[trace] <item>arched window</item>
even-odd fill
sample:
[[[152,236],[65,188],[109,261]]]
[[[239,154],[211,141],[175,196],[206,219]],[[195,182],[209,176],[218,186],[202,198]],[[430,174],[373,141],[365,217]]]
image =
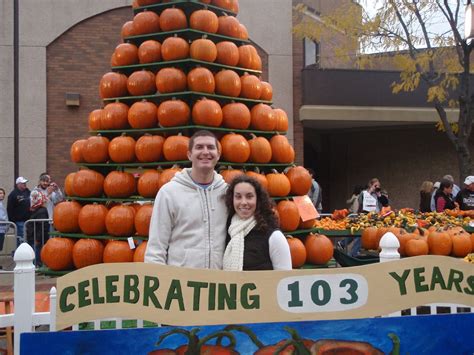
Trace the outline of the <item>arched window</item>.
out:
[[[318,68],[320,63],[320,58],[319,43],[312,40],[308,38],[304,38],[303,40],[304,48],[304,66],[306,67],[312,65],[316,65]]]

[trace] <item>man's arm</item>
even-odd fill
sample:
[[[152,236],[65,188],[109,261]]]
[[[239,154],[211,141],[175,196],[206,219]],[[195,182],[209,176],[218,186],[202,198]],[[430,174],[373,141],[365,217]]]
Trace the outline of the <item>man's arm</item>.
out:
[[[64,196],[60,188],[58,186],[57,189],[52,192],[51,195],[51,200],[53,203],[55,205],[64,200]]]

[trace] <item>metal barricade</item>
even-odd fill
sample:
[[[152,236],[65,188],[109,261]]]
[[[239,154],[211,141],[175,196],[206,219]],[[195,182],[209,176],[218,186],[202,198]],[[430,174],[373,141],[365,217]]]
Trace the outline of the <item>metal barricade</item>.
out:
[[[42,246],[46,243],[49,238],[49,233],[51,229],[52,219],[32,219],[25,221],[24,230],[23,240],[32,246],[36,256],[35,266],[40,260],[40,254]]]
[[[0,255],[9,254],[13,255],[13,253],[16,248],[18,236],[17,235],[17,227],[15,223],[10,221],[0,221],[0,233],[4,233],[4,237],[3,248],[0,248]],[[10,231],[13,231],[13,235],[15,238],[15,244],[14,248],[7,253],[6,251],[7,241],[7,236],[10,235]]]

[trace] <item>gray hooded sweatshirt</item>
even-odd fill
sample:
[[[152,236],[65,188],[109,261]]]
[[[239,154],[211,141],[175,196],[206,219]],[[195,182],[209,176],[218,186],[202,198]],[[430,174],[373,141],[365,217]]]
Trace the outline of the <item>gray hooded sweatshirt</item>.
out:
[[[145,255],[145,262],[193,268],[222,269],[222,260],[225,247],[227,210],[225,203],[225,194],[227,186],[221,175],[214,172],[214,178],[212,184],[205,189],[195,183],[190,176],[191,169],[184,169],[169,182],[162,187],[156,196],[151,219],[148,243]]]

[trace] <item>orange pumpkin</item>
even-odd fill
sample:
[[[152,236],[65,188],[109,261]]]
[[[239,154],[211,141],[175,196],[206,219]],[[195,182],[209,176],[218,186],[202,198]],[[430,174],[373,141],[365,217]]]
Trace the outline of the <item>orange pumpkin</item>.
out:
[[[219,16],[218,19],[218,29],[217,33],[226,36],[230,37],[239,38],[240,36],[240,23],[236,17],[232,16]]]
[[[127,37],[134,36],[135,34],[134,28],[133,25],[133,21],[127,21],[122,25],[121,32],[121,38],[124,39]]]
[[[240,77],[241,83],[241,91],[240,96],[244,98],[253,99],[257,100],[260,98],[262,91],[262,87],[260,79],[254,75],[247,73]]]
[[[252,108],[250,112],[251,112],[251,126],[253,129],[265,131],[274,131],[276,127],[276,119],[274,115],[274,110],[268,105],[261,103],[259,103]]]
[[[133,262],[134,250],[129,248],[130,247],[127,241],[110,240],[107,244],[104,249],[103,256],[103,263],[116,263],[129,262]]]
[[[215,74],[215,82],[216,86],[215,90],[217,94],[234,97],[239,97],[241,90],[241,82],[240,78],[236,72],[232,70],[222,70]]]
[[[405,254],[408,256],[413,256],[428,255],[429,251],[429,249],[428,242],[423,238],[419,237],[415,237],[415,238],[408,240],[405,245]]]
[[[135,155],[135,146],[136,144],[135,139],[129,136],[120,136],[112,139],[108,146],[108,153],[110,158],[113,162],[120,163],[129,163],[134,162],[136,158]]]
[[[136,129],[140,129],[153,128],[157,126],[157,106],[153,102],[143,101],[133,103],[129,109],[128,114],[128,122],[131,127]],[[155,85],[154,81],[152,85]]]
[[[99,86],[99,94],[102,99],[109,98],[122,97],[128,95],[127,84],[127,77],[123,74],[118,73],[114,72],[110,72],[103,75],[100,81]]]
[[[228,41],[223,41],[216,44],[217,54],[216,62],[222,64],[232,66],[236,66],[239,62],[239,50],[236,44],[232,42]]]
[[[307,253],[307,262],[318,265],[325,265],[330,261],[333,256],[334,250],[333,244],[329,238],[321,234],[309,234],[306,238],[305,242],[305,246]]]
[[[190,47],[187,41],[182,38],[178,37],[168,37],[162,42],[161,51],[162,59],[165,61],[170,61],[175,60],[184,59],[189,57],[189,53]]]
[[[293,162],[294,158],[294,152],[293,147],[289,144],[288,139],[284,136],[277,134],[270,139],[270,143],[272,148],[272,161],[279,163],[289,163]]]
[[[173,167],[168,169],[163,170],[160,176],[159,181],[159,188],[160,188],[171,180],[175,175],[177,173],[181,171],[181,169],[177,167]]]
[[[153,205],[149,204],[144,204],[146,205],[141,206],[135,215],[135,221],[134,219],[135,228],[137,235],[142,236],[148,236],[149,234],[149,230],[152,213],[153,209]]]
[[[190,48],[190,57],[194,59],[209,62],[214,62],[217,57],[217,48],[215,44],[211,40],[207,39],[197,39],[192,42]]]
[[[256,49],[253,45],[243,45],[238,47],[239,53],[239,59],[238,66],[244,68],[252,69],[257,70],[262,70],[262,62],[260,57]]]
[[[187,80],[187,85],[189,90],[192,91],[206,93],[214,93],[215,89],[215,81],[214,76],[210,70],[206,68],[202,67],[198,67],[193,69],[188,73]]]
[[[142,241],[140,245],[135,249],[134,257],[133,258],[133,262],[144,262],[144,259],[147,246],[147,241]]]
[[[280,227],[282,231],[289,232],[293,231],[297,229],[299,225],[300,217],[296,204],[292,201],[286,200],[279,201],[276,207],[280,218]]]
[[[453,234],[452,237],[452,255],[456,257],[464,257],[468,254],[471,253],[472,249],[471,239],[469,234],[463,230],[462,232]]]
[[[111,208],[107,214],[105,221],[106,227],[108,234],[115,236],[128,237],[134,235],[135,231],[134,226],[135,211],[132,207],[124,205],[118,205]]]
[[[139,46],[137,55],[138,55],[140,65],[143,64],[159,62],[162,60],[161,53],[161,43],[155,40],[146,40]]]
[[[88,140],[84,139],[79,139],[74,142],[71,146],[70,151],[70,157],[72,162],[76,163],[80,163],[85,161],[83,155],[83,151],[84,147]]]
[[[235,129],[246,129],[250,126],[251,120],[251,115],[250,111],[246,105],[242,103],[231,103],[226,105],[222,109],[223,119],[222,123],[224,127]]]
[[[89,129],[93,131],[100,130],[102,129],[102,118],[104,113],[103,109],[97,109],[92,111],[91,111],[88,117],[88,123]]]
[[[265,81],[261,81],[262,90],[260,98],[261,100],[270,101],[272,100],[273,96],[273,89],[271,84]]]
[[[223,117],[223,113],[220,105],[217,101],[210,99],[203,98],[195,103],[192,109],[192,118],[193,122],[197,125],[201,125],[215,127],[219,127],[222,123]]]
[[[159,183],[160,173],[156,170],[147,170],[142,174],[138,180],[137,187],[139,195],[146,198],[154,198],[159,190]]]
[[[188,124],[191,115],[191,111],[187,103],[181,100],[174,99],[172,100],[163,101],[159,106],[157,112],[157,116],[159,124],[163,127],[167,127],[180,126]]]
[[[250,39],[249,38],[248,30],[247,30],[246,26],[241,23],[239,25],[240,30],[239,33],[239,38],[246,40]]]
[[[361,239],[361,244],[364,249],[369,250],[377,250],[379,246],[379,239],[377,236],[377,227],[369,227],[362,230]]]
[[[74,233],[79,232],[80,228],[79,229],[78,218],[81,208],[81,204],[75,201],[66,201],[58,203],[54,208],[53,215],[53,223],[56,230],[63,233]]]
[[[311,188],[312,184],[312,178],[308,170],[301,166],[297,166],[289,169],[286,174],[289,180],[291,185],[291,189],[290,194],[298,196],[303,196],[307,194]]]
[[[101,241],[94,239],[85,238],[83,239],[79,239],[74,245],[72,253],[74,266],[78,269],[92,265],[98,264],[103,262],[103,257],[104,245]]]
[[[134,44],[128,43],[120,43],[115,49],[112,55],[111,60],[111,66],[124,66],[136,64],[138,63],[138,48]]]
[[[41,251],[41,261],[50,269],[54,271],[69,270],[73,268],[73,262],[72,253],[74,245],[74,241],[68,238],[57,237],[53,238],[50,238],[42,248]]]
[[[108,210],[104,205],[100,204],[87,204],[82,207],[79,213],[78,222],[80,229],[84,234],[89,235],[102,235],[106,233],[105,220]]]
[[[126,198],[132,196],[136,191],[136,183],[133,174],[128,172],[112,171],[106,177],[104,183],[104,192],[108,197],[113,198]]]
[[[289,123],[288,122],[288,117],[285,111],[281,109],[274,109],[274,115],[276,119],[276,125],[275,130],[281,132],[287,132]]]
[[[73,180],[76,173],[74,172],[72,172],[67,175],[65,179],[64,188],[66,196],[75,196],[75,194]]]
[[[108,147],[110,142],[109,142],[108,138],[100,136],[90,136],[86,141],[81,152],[85,162],[92,163],[101,163],[106,162],[109,158]]]
[[[289,245],[292,262],[292,267],[295,268],[299,268],[304,265],[307,256],[306,249],[303,243],[300,239],[289,236],[286,236],[287,241]]]
[[[98,197],[102,196],[103,190],[104,177],[99,173],[92,170],[84,169],[76,172],[73,178],[73,189],[75,193],[75,196],[82,197]]]
[[[259,173],[254,171],[247,171],[245,174],[253,178],[259,182],[266,191],[268,188],[268,182],[264,174]]]
[[[222,146],[222,159],[227,162],[244,163],[249,159],[250,155],[250,146],[247,140],[240,134],[231,133],[225,135],[221,138],[220,142]]]
[[[178,8],[167,8],[161,12],[160,17],[160,27],[163,32],[171,31],[175,30],[184,29],[188,27],[186,15],[182,9]]]
[[[282,197],[286,196],[290,193],[291,187],[290,182],[286,176],[286,175],[274,171],[274,172],[265,175],[268,183],[268,187],[267,191],[271,197]]]
[[[187,160],[187,154],[189,141],[189,137],[184,136],[180,135],[174,135],[176,136],[171,136],[166,139],[163,145],[163,155],[167,161],[178,161]]]
[[[128,127],[128,116],[129,108],[126,104],[119,102],[108,103],[104,108],[101,123],[102,129],[107,130],[116,130],[123,129]]]
[[[160,94],[176,92],[185,91],[187,87],[187,79],[186,75],[182,70],[175,68],[163,68],[157,73],[156,78],[156,86]]]
[[[253,134],[253,138],[249,140],[250,152],[250,156],[249,161],[256,163],[266,163],[270,162],[272,154],[271,146],[268,140],[264,137],[258,137]]]
[[[190,17],[190,28],[205,32],[212,33],[217,33],[218,29],[218,19],[217,15],[213,12],[208,10],[197,10],[192,13]]]
[[[134,96],[138,96],[149,95],[156,93],[155,75],[151,71],[143,70],[139,70],[141,71],[136,71],[131,74],[128,78],[127,83],[127,89],[130,94]]]
[[[160,32],[160,20],[159,15],[152,11],[144,11],[136,14],[133,19],[133,30],[135,35],[140,35]]]
[[[432,232],[428,234],[428,241],[430,254],[435,255],[442,255],[447,256],[451,254],[452,250],[452,239],[450,235],[445,231],[439,229]]]
[[[220,171],[220,173],[227,184],[230,184],[234,178],[243,174],[245,173],[241,170],[237,169],[233,169],[230,167],[226,168],[228,169],[224,169]]]
[[[135,145],[135,153],[136,157],[139,162],[156,162],[162,159],[162,151],[164,140],[162,136],[146,134],[138,139]]]
[[[399,241],[400,245],[400,246],[398,250],[401,256],[408,256],[406,248],[407,244],[409,241],[414,239],[417,238],[417,235],[413,233],[410,233],[402,232],[397,234],[396,236]]]

